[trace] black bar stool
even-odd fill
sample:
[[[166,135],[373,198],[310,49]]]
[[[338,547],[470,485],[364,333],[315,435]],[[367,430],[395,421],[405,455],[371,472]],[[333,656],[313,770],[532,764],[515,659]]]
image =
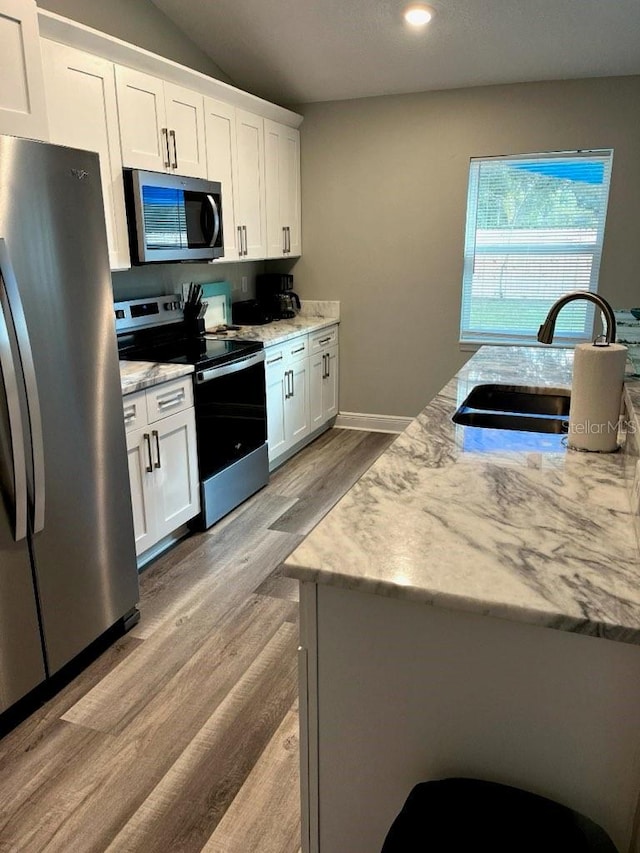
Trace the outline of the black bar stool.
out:
[[[568,808],[541,796],[509,786],[475,779],[451,778],[421,783],[413,788],[388,833],[381,853],[471,853],[481,849],[493,853],[618,853],[617,849],[605,831],[590,819]]]

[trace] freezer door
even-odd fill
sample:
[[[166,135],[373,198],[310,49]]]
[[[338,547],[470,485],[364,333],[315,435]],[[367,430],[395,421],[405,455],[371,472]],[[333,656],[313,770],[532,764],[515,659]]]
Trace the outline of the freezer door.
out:
[[[17,382],[19,373],[3,306],[3,283],[0,276],[0,714],[44,680],[45,670],[39,631],[34,588],[26,535],[26,479],[23,428]]]
[[[48,671],[52,674],[127,613],[138,602],[138,586],[112,294],[98,158],[97,154],[9,137],[0,137],[0,238],[6,250],[3,271],[22,361],[30,431],[28,481],[33,556]]]

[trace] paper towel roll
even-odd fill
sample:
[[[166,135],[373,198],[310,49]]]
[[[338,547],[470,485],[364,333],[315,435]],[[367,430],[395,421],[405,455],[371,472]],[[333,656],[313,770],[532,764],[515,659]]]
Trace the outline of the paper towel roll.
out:
[[[627,347],[617,344],[598,346],[591,344],[578,344],[575,349],[569,419],[568,446],[580,450],[610,452],[617,450],[617,436],[627,352]]]

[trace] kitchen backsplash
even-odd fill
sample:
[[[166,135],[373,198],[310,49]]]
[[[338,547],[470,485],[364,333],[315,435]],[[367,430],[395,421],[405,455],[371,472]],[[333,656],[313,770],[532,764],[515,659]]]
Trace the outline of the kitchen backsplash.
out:
[[[330,318],[340,319],[340,301],[318,300],[301,300],[300,316],[316,316]]]

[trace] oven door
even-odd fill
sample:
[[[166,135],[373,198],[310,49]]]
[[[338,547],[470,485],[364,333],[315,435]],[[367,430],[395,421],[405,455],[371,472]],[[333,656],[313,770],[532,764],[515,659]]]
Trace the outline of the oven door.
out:
[[[260,351],[214,368],[195,372],[195,404],[201,499],[201,522],[206,529],[265,485],[269,479],[269,464],[268,460],[264,352]]]

